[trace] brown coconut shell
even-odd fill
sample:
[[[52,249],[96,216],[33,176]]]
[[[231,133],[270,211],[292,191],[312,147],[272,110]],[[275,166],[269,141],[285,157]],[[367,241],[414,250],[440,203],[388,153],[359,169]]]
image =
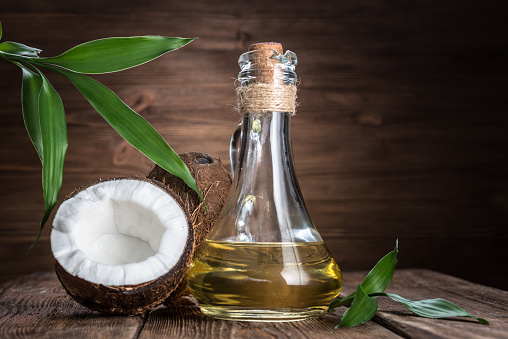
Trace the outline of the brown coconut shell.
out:
[[[99,183],[110,180],[133,179],[148,182],[166,191],[178,204],[183,211],[188,222],[188,235],[184,250],[177,263],[170,271],[156,279],[137,285],[110,286],[92,283],[74,275],[65,270],[55,258],[55,270],[59,280],[66,291],[72,298],[82,305],[92,310],[108,314],[135,315],[145,312],[162,303],[179,285],[185,278],[193,257],[194,249],[194,234],[190,216],[180,198],[168,187],[157,181],[135,177],[124,177],[98,181],[77,189],[66,198],[69,199],[86,189]]]
[[[215,223],[219,216],[223,207],[232,182],[230,171],[224,167],[220,159],[209,154],[196,152],[178,154],[182,160],[188,167],[197,184],[198,188],[202,194],[206,203],[208,210],[208,214],[198,194],[186,185],[184,181],[168,172],[157,165],[147,174],[147,178],[153,179],[162,182],[182,199],[185,207],[191,216],[192,223],[194,228],[194,238],[196,253]],[[186,280],[184,278],[165,303],[170,304],[177,304],[184,301],[180,297],[190,294]]]

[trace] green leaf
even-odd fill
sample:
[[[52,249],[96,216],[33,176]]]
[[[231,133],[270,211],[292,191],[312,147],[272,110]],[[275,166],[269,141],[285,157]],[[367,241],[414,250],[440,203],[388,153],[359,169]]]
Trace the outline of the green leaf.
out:
[[[23,74],[22,83],[22,109],[24,121],[28,134],[38,154],[41,161],[43,160],[43,146],[39,113],[39,96],[43,82],[41,76],[24,67],[21,66]]]
[[[77,73],[70,72],[55,68],[51,68],[67,77],[77,88],[104,119],[129,143],[154,162],[171,173],[180,178],[190,187],[197,192],[199,196],[203,199],[194,179],[187,167],[173,150],[166,142],[148,122],[124,103],[116,94],[100,83],[90,77]]]
[[[431,318],[463,317],[468,317],[473,318],[484,324],[490,324],[487,320],[475,317],[465,310],[457,305],[447,300],[439,298],[435,299],[415,300],[417,301],[410,300],[392,293],[381,293],[384,295],[389,297],[393,300],[401,303],[410,311],[422,317]]]
[[[62,183],[64,161],[67,148],[67,136],[65,115],[63,104],[60,97],[53,87],[46,78],[43,73],[37,70],[42,80],[42,85],[38,101],[41,134],[42,138],[42,165],[43,163],[42,177],[45,207],[43,217],[41,221],[39,234],[29,250],[33,247],[40,237],[43,228],[57,202]]]
[[[49,64],[53,64],[78,73],[95,74],[114,72],[134,67],[152,60],[168,52],[179,48],[193,41],[193,39],[164,37],[162,36],[140,36],[136,37],[121,37],[100,39],[84,43],[73,48],[56,57],[44,58],[40,58],[38,61]]]
[[[390,252],[381,259],[369,273],[362,283],[361,285],[367,294],[384,292],[390,283],[393,277],[395,267],[397,262],[398,246],[398,239],[394,250]]]
[[[351,306],[342,316],[340,324],[334,328],[343,327],[351,327],[359,325],[373,318],[377,310],[378,306],[377,302],[375,299],[368,296],[361,285],[357,286],[356,294]]]
[[[397,262],[398,246],[398,239],[394,250],[390,252],[381,259],[368,274],[361,285],[367,294],[380,293],[386,289],[390,283],[393,277],[395,267]],[[332,311],[337,307],[350,305],[354,300],[356,292],[354,292],[342,299],[336,298],[331,302],[329,309]]]
[[[388,296],[393,300],[401,303],[410,311],[420,316],[430,318],[467,317],[473,318],[484,324],[489,325],[488,321],[482,318],[477,318],[472,315],[460,307],[444,299],[430,299],[414,301],[404,298],[392,293],[385,293],[384,291],[388,286],[392,279],[395,266],[397,262],[398,244],[397,239],[395,249],[383,257],[369,273],[361,285],[360,284],[355,292],[342,299],[335,298],[330,305],[330,311],[336,307],[350,305],[352,306],[344,313],[340,324],[335,327],[356,326],[371,319],[375,314],[377,307],[376,297],[383,296]]]
[[[0,52],[8,53],[8,54],[20,56],[37,57],[41,50],[36,48],[31,47],[23,44],[14,42],[7,41],[0,44]]]
[[[1,39],[3,32],[1,22],[0,23],[0,39]]]

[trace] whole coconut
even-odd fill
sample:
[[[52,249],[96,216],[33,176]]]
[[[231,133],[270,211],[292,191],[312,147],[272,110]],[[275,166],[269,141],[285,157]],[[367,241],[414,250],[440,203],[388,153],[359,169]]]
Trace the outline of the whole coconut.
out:
[[[231,175],[229,170],[225,168],[220,159],[205,153],[190,152],[179,154],[182,161],[186,164],[195,180],[198,188],[202,194],[206,203],[208,210],[208,214],[203,203],[197,193],[185,184],[183,180],[166,171],[158,165],[154,165],[153,169],[146,175],[147,178],[156,180],[164,184],[180,197],[184,204],[184,207],[191,216],[191,221],[194,228],[194,241],[195,249],[194,253],[196,253],[215,223],[219,216],[232,183]],[[180,298],[189,294],[187,282],[184,278],[166,301],[165,304],[176,304],[181,302]]]

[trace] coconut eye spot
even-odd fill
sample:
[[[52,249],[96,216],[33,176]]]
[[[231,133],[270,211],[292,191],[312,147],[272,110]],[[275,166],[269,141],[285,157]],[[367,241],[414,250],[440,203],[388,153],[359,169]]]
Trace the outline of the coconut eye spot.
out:
[[[214,162],[214,161],[210,156],[206,155],[204,155],[197,157],[196,160],[199,164],[203,164],[204,165],[209,164],[213,164]]]
[[[161,239],[165,228],[153,211],[135,202],[108,198],[100,203],[85,210],[77,222],[74,230],[77,247],[85,253],[88,258],[100,263],[110,265],[120,265],[141,262],[158,253]]]

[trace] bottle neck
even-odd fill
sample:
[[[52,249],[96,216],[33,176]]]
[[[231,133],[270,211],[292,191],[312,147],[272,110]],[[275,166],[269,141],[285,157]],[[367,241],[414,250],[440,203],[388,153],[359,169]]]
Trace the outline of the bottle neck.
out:
[[[294,114],[296,110],[296,82],[297,76],[294,71],[297,63],[296,55],[292,52],[288,51],[283,55],[271,49],[265,49],[263,50],[256,50],[245,53],[240,57],[239,62],[241,70],[238,76],[239,84],[237,88],[238,105],[238,109],[241,114],[250,113],[288,112]]]
[[[259,112],[257,113],[244,113],[242,116],[242,131],[241,150],[238,161],[244,171],[249,169],[254,164],[261,160],[265,162],[265,168],[271,172],[274,166],[280,166],[284,165],[292,169],[293,167],[293,161],[291,141],[291,114],[286,112],[285,113],[273,112],[265,113]],[[274,173],[283,173],[274,169]]]

